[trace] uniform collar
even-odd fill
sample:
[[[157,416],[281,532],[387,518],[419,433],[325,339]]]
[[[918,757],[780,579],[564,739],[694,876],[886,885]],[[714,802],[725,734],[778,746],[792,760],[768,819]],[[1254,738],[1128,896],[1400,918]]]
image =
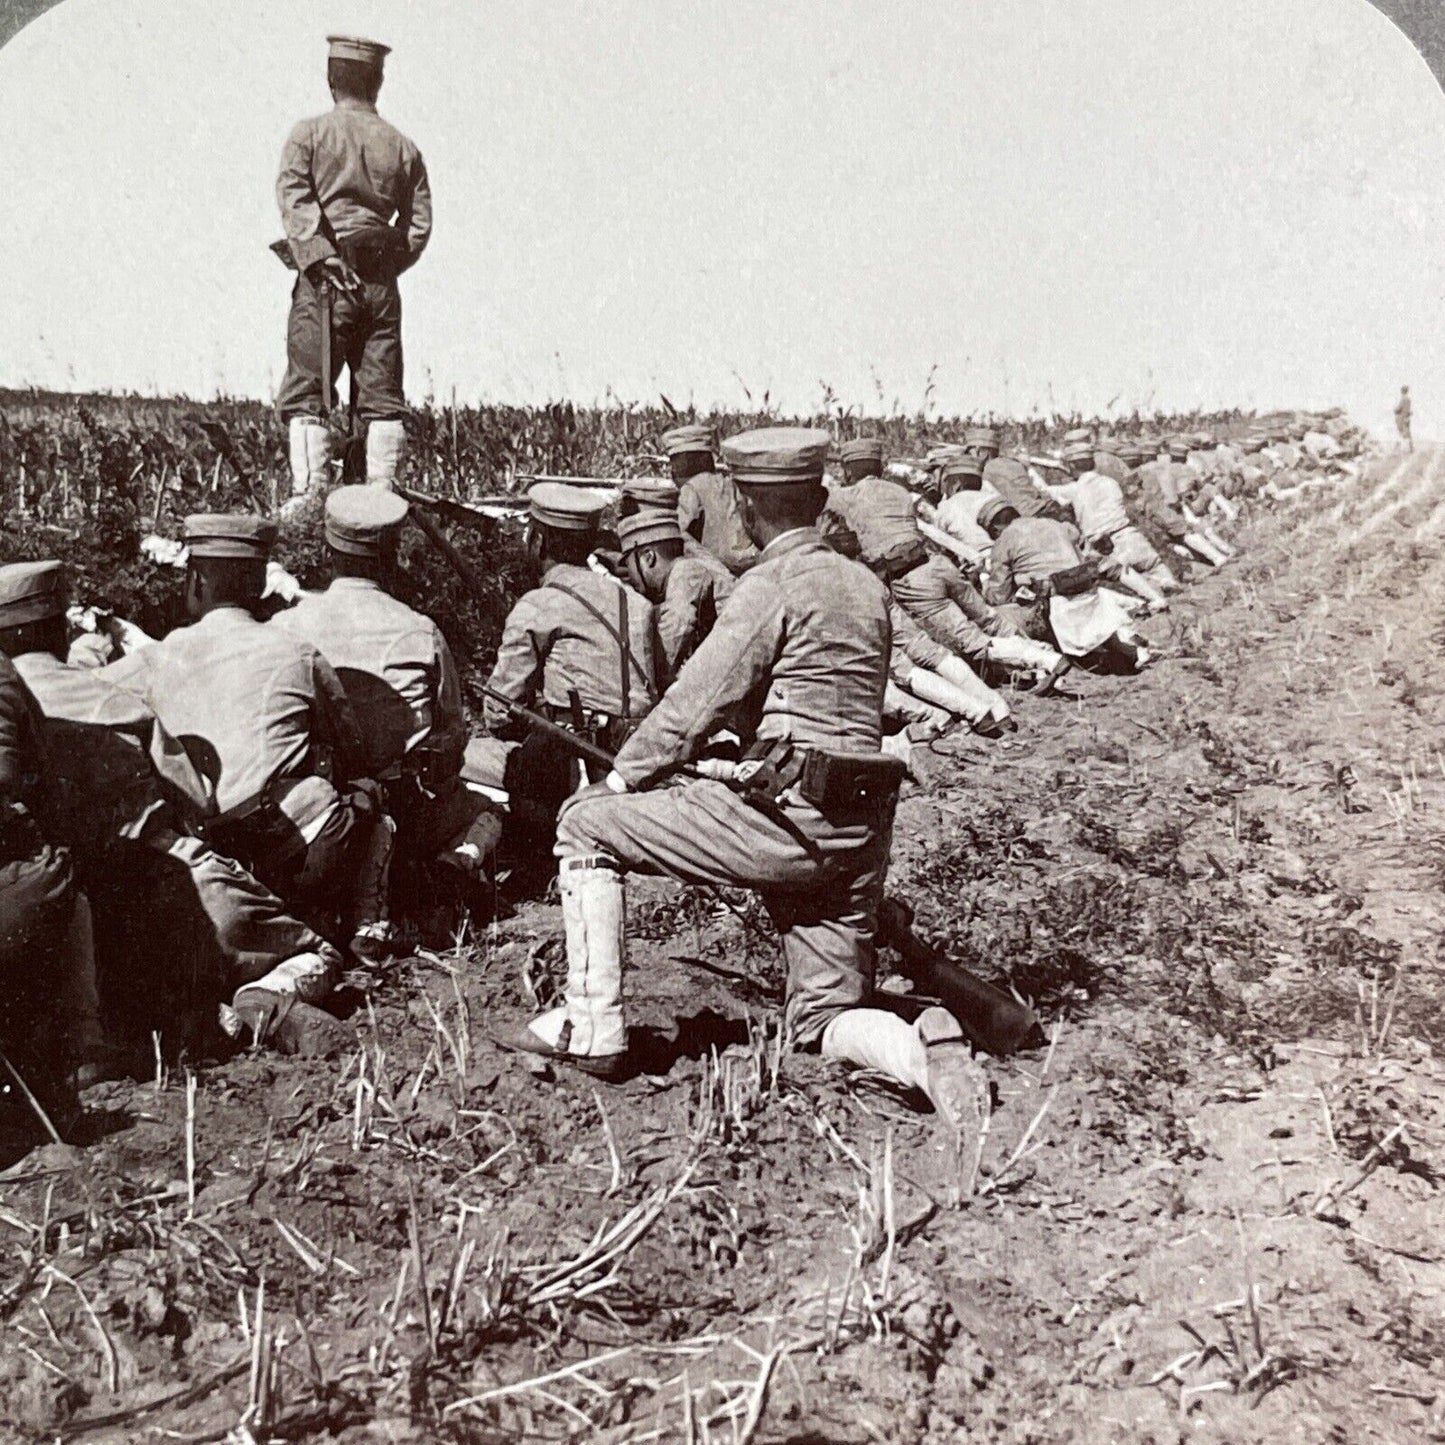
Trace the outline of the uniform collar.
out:
[[[336,110],[355,110],[376,113],[377,108],[375,104],[357,97],[343,95],[335,99],[334,105]]]
[[[256,623],[256,619],[249,610],[238,604],[224,604],[210,610],[192,626],[229,627],[250,623]]]
[[[810,543],[821,542],[821,534],[815,525],[791,529],[774,538],[759,554],[762,559],[790,552]]]

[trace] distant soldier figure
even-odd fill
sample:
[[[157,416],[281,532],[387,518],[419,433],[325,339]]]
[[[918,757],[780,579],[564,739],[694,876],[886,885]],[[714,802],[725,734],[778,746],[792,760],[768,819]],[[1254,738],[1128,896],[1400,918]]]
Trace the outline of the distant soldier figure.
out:
[[[712,426],[689,423],[666,432],[659,440],[669,460],[672,477],[679,489],[678,514],[682,530],[718,558],[735,574],[741,574],[756,558],[757,553],[742,524],[737,492],[732,480],[717,471],[714,453],[716,437]]]
[[[1402,443],[1408,451],[1413,452],[1413,445],[1411,428],[1412,414],[1412,404],[1408,385],[1401,387],[1401,394],[1394,411],[1397,428]]]
[[[397,478],[405,446],[401,309],[397,278],[421,256],[431,234],[431,192],[422,155],[411,141],[379,116],[375,108],[388,48],[370,40],[329,36],[328,80],[335,104],[330,113],[298,123],[285,144],[276,193],[290,254],[298,271],[288,323],[288,364],[277,407],[289,429],[291,465],[296,497],[326,490],[331,457],[326,419],[333,401],[336,376],[344,364],[351,371],[359,418],[367,423],[366,480],[390,487]],[[331,375],[323,378],[323,355]]]

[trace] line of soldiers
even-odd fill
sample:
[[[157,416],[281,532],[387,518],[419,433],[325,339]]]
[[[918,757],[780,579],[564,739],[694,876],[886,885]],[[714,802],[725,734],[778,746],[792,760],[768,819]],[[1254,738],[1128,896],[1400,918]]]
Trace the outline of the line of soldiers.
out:
[[[1058,458],[1002,458],[996,432],[979,428],[922,467],[886,463],[878,440],[845,442],[830,480],[828,432],[779,427],[728,438],[719,469],[711,428],[688,424],[662,437],[672,476],[623,482],[609,526],[607,496],[589,488],[539,482],[528,495],[527,547],[539,582],[512,607],[487,687],[486,735],[470,738],[454,661],[437,626],[392,595],[406,501],[385,486],[341,486],[327,495],[323,519],[333,580],[264,623],[258,619],[277,524],[257,516],[197,515],[185,521],[188,625],[155,642],[128,628],[123,657],[68,634],[66,577],[58,561],[0,565],[1,970],[37,986],[7,993],[0,1037],[9,1061],[64,1113],[67,1077],[83,1082],[112,1068],[106,1038],[118,1022],[203,1038],[213,1020],[233,1037],[295,1048],[348,964],[379,969],[399,950],[391,900],[410,869],[477,879],[504,836],[558,858],[568,965],[564,1002],[507,1043],[615,1079],[630,1069],[623,1002],[625,873],[645,871],[692,884],[756,888],[777,925],[788,967],[787,1024],[794,1042],[923,1088],[952,1122],[963,1120],[978,1089],[958,1022],[937,1008],[916,1017],[873,989],[875,935],[896,800],[914,741],[962,719],[988,737],[1014,727],[1005,685],[1050,692],[1072,664],[1137,669],[1147,658],[1129,608],[1166,606],[1186,554],[1212,568],[1230,554],[1218,530],[1251,500],[1290,495],[1286,474],[1344,475],[1354,438],[1286,427],[1206,448],[1203,437],[1170,439],[1153,462],[1138,442],[1071,435]],[[565,734],[581,737],[610,767],[581,758]]]

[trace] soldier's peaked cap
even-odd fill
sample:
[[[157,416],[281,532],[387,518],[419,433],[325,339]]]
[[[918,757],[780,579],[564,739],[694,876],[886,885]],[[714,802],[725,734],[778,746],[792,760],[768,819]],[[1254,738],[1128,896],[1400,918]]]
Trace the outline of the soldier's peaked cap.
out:
[[[741,485],[783,484],[821,481],[830,443],[830,435],[826,430],[794,427],[772,427],[745,432],[729,438],[722,444],[722,453],[735,482]]]
[[[1005,511],[1010,511],[1017,514],[1017,509],[1002,496],[996,496],[988,499],[979,509],[977,515],[978,525],[986,529]]]
[[[272,520],[251,514],[192,514],[184,520],[184,538],[193,559],[232,559],[267,561],[278,534],[277,524]]]
[[[0,627],[13,627],[64,614],[66,608],[67,590],[64,565],[56,560],[11,563],[0,567]]]
[[[635,477],[624,480],[620,488],[621,496],[634,502],[638,507],[676,511],[680,498],[679,486],[669,478],[645,477]]]
[[[662,434],[660,440],[664,453],[669,457],[698,453],[713,454],[716,447],[716,429],[709,425],[693,423],[679,426]]]
[[[838,451],[841,462],[873,461],[881,462],[883,458],[883,441],[878,438],[855,438],[843,443]]]
[[[404,522],[409,510],[405,499],[385,487],[373,485],[347,485],[334,489],[326,498],[324,510],[324,530],[327,543],[337,552],[358,556],[379,556],[385,535]]]
[[[1092,462],[1094,455],[1094,448],[1089,441],[1081,439],[1067,442],[1063,448],[1062,459],[1067,462],[1080,461]]]
[[[982,478],[982,464],[975,455],[965,454],[948,458],[942,464],[940,475],[943,480],[959,477]]]
[[[965,433],[966,444],[970,446],[998,448],[1000,443],[1000,436],[997,429],[989,426],[970,426]]]
[[[329,59],[358,61],[374,67],[381,67],[385,58],[390,52],[390,47],[376,41],[360,37],[339,35],[331,35],[327,37]]]
[[[606,503],[604,498],[587,489],[554,482],[538,482],[528,492],[530,518],[537,524],[557,531],[590,532],[596,530]]]
[[[620,548],[625,553],[663,542],[683,542],[683,536],[676,513],[657,508],[649,508],[618,520],[616,531]]]
[[[1066,444],[1081,442],[1092,442],[1093,438],[1092,428],[1087,427],[1071,428],[1065,432],[1062,440]]]

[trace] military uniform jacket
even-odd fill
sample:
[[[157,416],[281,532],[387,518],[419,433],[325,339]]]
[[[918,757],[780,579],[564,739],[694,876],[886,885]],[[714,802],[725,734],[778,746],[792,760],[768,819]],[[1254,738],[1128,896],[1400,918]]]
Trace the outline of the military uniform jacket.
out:
[[[548,569],[542,585],[521,596],[507,618],[489,686],[506,697],[531,708],[541,703],[558,712],[569,708],[569,691],[575,688],[586,712],[612,720],[638,718],[648,713],[658,694],[656,611],[646,599],[616,579],[583,566],[557,564]],[[489,698],[485,705],[485,722],[494,733],[504,728],[509,719],[505,708]]]
[[[1092,470],[1113,479],[1122,484],[1127,483],[1131,476],[1131,470],[1121,458],[1109,450],[1097,449],[1095,450]]]
[[[415,262],[426,246],[431,231],[432,209],[429,181],[422,157],[415,144],[381,117],[371,103],[343,96],[327,114],[301,121],[292,131],[283,150],[276,192],[287,241],[300,270],[339,253],[336,242],[375,234],[390,242],[399,272]]]
[[[212,791],[184,750],[145,703],[96,670],[72,666],[40,651],[18,657],[15,667],[28,684],[43,714],[63,840],[83,849],[102,849],[118,839],[140,840],[155,828],[177,831],[203,820],[215,809]]]
[[[1012,457],[994,457],[986,463],[983,470],[983,481],[1009,503],[1023,517],[1062,515],[1062,508],[1035,483],[1024,463]]]
[[[457,672],[448,644],[435,624],[369,579],[338,577],[325,592],[306,594],[292,610],[278,615],[272,623],[317,649],[335,670],[362,731],[368,776],[387,777],[418,750],[434,755],[438,769],[447,776],[459,772],[468,735]]]
[[[800,745],[876,753],[880,745],[882,702],[890,668],[891,634],[886,590],[867,568],[834,552],[813,526],[784,533],[760,553],[758,562],[739,581],[710,635],[686,664],[669,690],[618,754],[615,768],[631,787],[645,787],[692,758],[703,741],[723,723],[737,723],[758,739],[788,739]]]
[[[720,611],[735,586],[735,578],[719,560],[707,553],[703,556],[684,555],[673,563],[668,575],[664,594],[657,606],[657,627],[668,675],[674,674],[712,629]]]
[[[921,543],[913,494],[900,484],[879,476],[869,476],[852,483],[840,483],[830,488],[826,512],[857,537],[862,560],[870,565],[913,542]],[[824,518],[825,528],[830,519]]]
[[[980,561],[987,556],[992,544],[990,536],[977,522],[978,513],[985,502],[998,494],[989,484],[978,489],[958,491],[940,501],[934,510],[936,525],[961,544],[975,561]]]
[[[52,800],[48,794],[48,761],[42,714],[30,690],[9,658],[0,653],[0,807],[19,803],[34,813],[44,829]]]
[[[1019,587],[1077,566],[1083,559],[1078,545],[1079,533],[1071,524],[1057,522],[1045,517],[1021,518],[1008,524],[995,541],[992,549],[987,599],[992,605],[1001,605],[1010,601]]]
[[[757,549],[743,526],[737,489],[729,478],[715,472],[703,472],[679,483],[678,518],[680,527],[736,574],[746,569],[757,555]]]
[[[1099,471],[1089,471],[1072,481],[1053,488],[1055,495],[1068,504],[1083,536],[1091,541],[1102,536],[1111,536],[1130,524],[1131,519],[1126,507],[1122,488],[1118,480]]]
[[[218,811],[225,816],[263,800],[280,804],[295,784],[319,774],[348,780],[364,776],[363,747],[356,719],[335,670],[313,646],[253,618],[240,607],[220,607],[193,623],[101,670],[103,674],[141,696],[185,747],[200,772],[214,783]]]

